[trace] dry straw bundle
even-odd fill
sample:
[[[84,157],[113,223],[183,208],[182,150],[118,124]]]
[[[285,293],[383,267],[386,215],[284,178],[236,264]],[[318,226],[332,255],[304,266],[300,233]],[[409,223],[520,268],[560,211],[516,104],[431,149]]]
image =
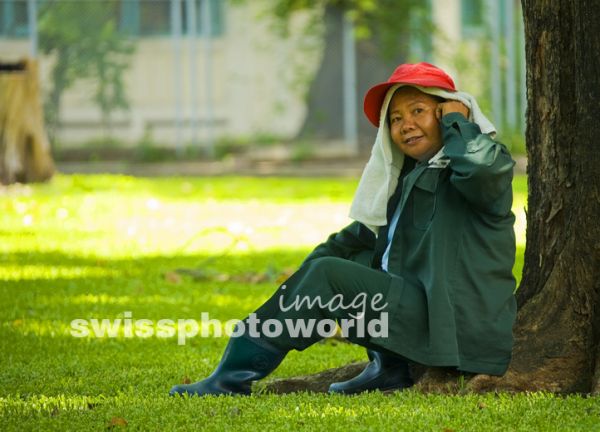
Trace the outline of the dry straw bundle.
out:
[[[50,152],[50,145],[45,131],[38,77],[37,65],[35,61],[27,59],[17,63],[8,63],[0,62],[0,180],[3,184],[36,182],[48,180],[54,174],[54,165]]]

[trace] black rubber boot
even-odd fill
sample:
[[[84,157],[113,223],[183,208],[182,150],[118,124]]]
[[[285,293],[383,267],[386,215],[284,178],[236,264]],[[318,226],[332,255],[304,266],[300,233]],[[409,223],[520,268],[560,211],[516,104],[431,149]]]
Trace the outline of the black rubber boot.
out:
[[[250,395],[252,382],[263,378],[275,370],[288,353],[281,351],[276,348],[261,341],[257,342],[245,336],[231,338],[226,348],[219,365],[209,377],[201,381],[191,384],[174,386],[170,391],[171,396],[184,394],[201,396],[206,395],[237,395]]]
[[[329,393],[354,394],[368,391],[381,390],[400,390],[412,386],[413,382],[409,372],[408,363],[402,358],[371,350],[367,350],[370,361],[361,373],[348,381],[330,384]]]

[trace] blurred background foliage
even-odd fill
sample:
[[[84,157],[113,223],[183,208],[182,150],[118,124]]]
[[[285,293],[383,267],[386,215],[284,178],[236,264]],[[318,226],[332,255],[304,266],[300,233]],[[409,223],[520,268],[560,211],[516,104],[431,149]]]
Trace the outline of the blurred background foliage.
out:
[[[135,48],[134,44],[121,35],[114,19],[118,5],[114,0],[101,2],[65,2],[59,8],[51,3],[43,3],[38,25],[40,53],[54,57],[54,64],[51,74],[51,87],[47,95],[45,107],[46,125],[51,138],[55,136],[60,118],[61,101],[64,93],[79,80],[89,80],[93,85],[92,100],[100,110],[103,127],[107,132],[110,128],[111,112],[121,109],[126,110],[130,107],[124,83],[124,74],[129,66],[129,62]]]
[[[46,122],[55,157],[60,160],[122,160],[149,162],[205,158],[220,159],[258,153],[267,158],[279,155],[292,161],[324,157],[366,157],[376,132],[361,113],[362,94],[373,84],[385,80],[400,62],[429,61],[450,71],[461,89],[472,92],[499,128],[499,138],[518,154],[524,153],[524,72],[520,6],[518,1],[442,0],[91,0],[83,2],[67,0],[0,0],[0,47],[6,60],[32,54],[40,63]]]

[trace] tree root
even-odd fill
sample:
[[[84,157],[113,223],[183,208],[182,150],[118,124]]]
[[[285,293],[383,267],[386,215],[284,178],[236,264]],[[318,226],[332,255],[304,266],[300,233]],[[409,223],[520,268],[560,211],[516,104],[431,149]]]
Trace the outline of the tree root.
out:
[[[600,395],[600,346],[599,344],[596,355],[595,369],[595,373],[592,379],[592,388],[591,390],[592,394],[596,395]]]
[[[326,393],[331,383],[345,381],[359,374],[366,366],[367,362],[353,363],[337,368],[329,369],[316,374],[274,380],[258,385],[259,391],[263,391],[268,393],[283,394],[304,391],[318,393]]]
[[[581,392],[580,388],[570,388],[573,384],[570,378],[560,373],[561,362],[554,360],[543,366],[530,371],[517,371],[511,368],[502,377],[480,374],[472,374],[462,373],[450,368],[427,367],[416,364],[411,364],[411,373],[415,382],[414,389],[422,393],[445,394],[456,394],[498,392],[510,392],[545,391],[557,393]],[[328,370],[315,374],[275,380],[257,384],[258,391],[267,393],[282,394],[304,391],[318,393],[326,393],[331,383],[345,381],[354,377],[362,371],[367,363],[359,362]],[[596,375],[590,392],[600,394],[600,376]]]
[[[257,384],[256,390],[260,392],[282,394],[304,391],[318,393],[326,393],[332,383],[346,381],[358,375],[366,366],[368,362],[351,363],[342,367],[331,369],[315,374],[275,380]],[[415,389],[425,393],[459,394],[465,392],[473,374],[462,374],[457,371],[445,368],[428,368],[415,364],[411,364],[411,373],[415,381]]]

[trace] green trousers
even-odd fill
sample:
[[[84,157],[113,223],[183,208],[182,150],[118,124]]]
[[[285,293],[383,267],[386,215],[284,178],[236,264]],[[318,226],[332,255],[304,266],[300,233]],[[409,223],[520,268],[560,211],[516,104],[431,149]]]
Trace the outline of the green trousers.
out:
[[[370,343],[370,339],[375,331],[381,335],[386,329],[385,315],[391,315],[386,300],[392,277],[397,277],[356,262],[335,257],[322,257],[307,262],[283,284],[279,288],[274,295],[244,321],[249,329],[251,316],[258,324],[254,328],[262,328],[268,320],[270,331],[261,333],[259,337],[250,333],[250,337],[256,337],[282,350],[302,350],[327,336],[323,333],[334,328],[336,322],[342,330],[342,335],[350,341],[367,348],[382,351],[387,351]],[[298,331],[300,325],[313,330],[307,332]]]

